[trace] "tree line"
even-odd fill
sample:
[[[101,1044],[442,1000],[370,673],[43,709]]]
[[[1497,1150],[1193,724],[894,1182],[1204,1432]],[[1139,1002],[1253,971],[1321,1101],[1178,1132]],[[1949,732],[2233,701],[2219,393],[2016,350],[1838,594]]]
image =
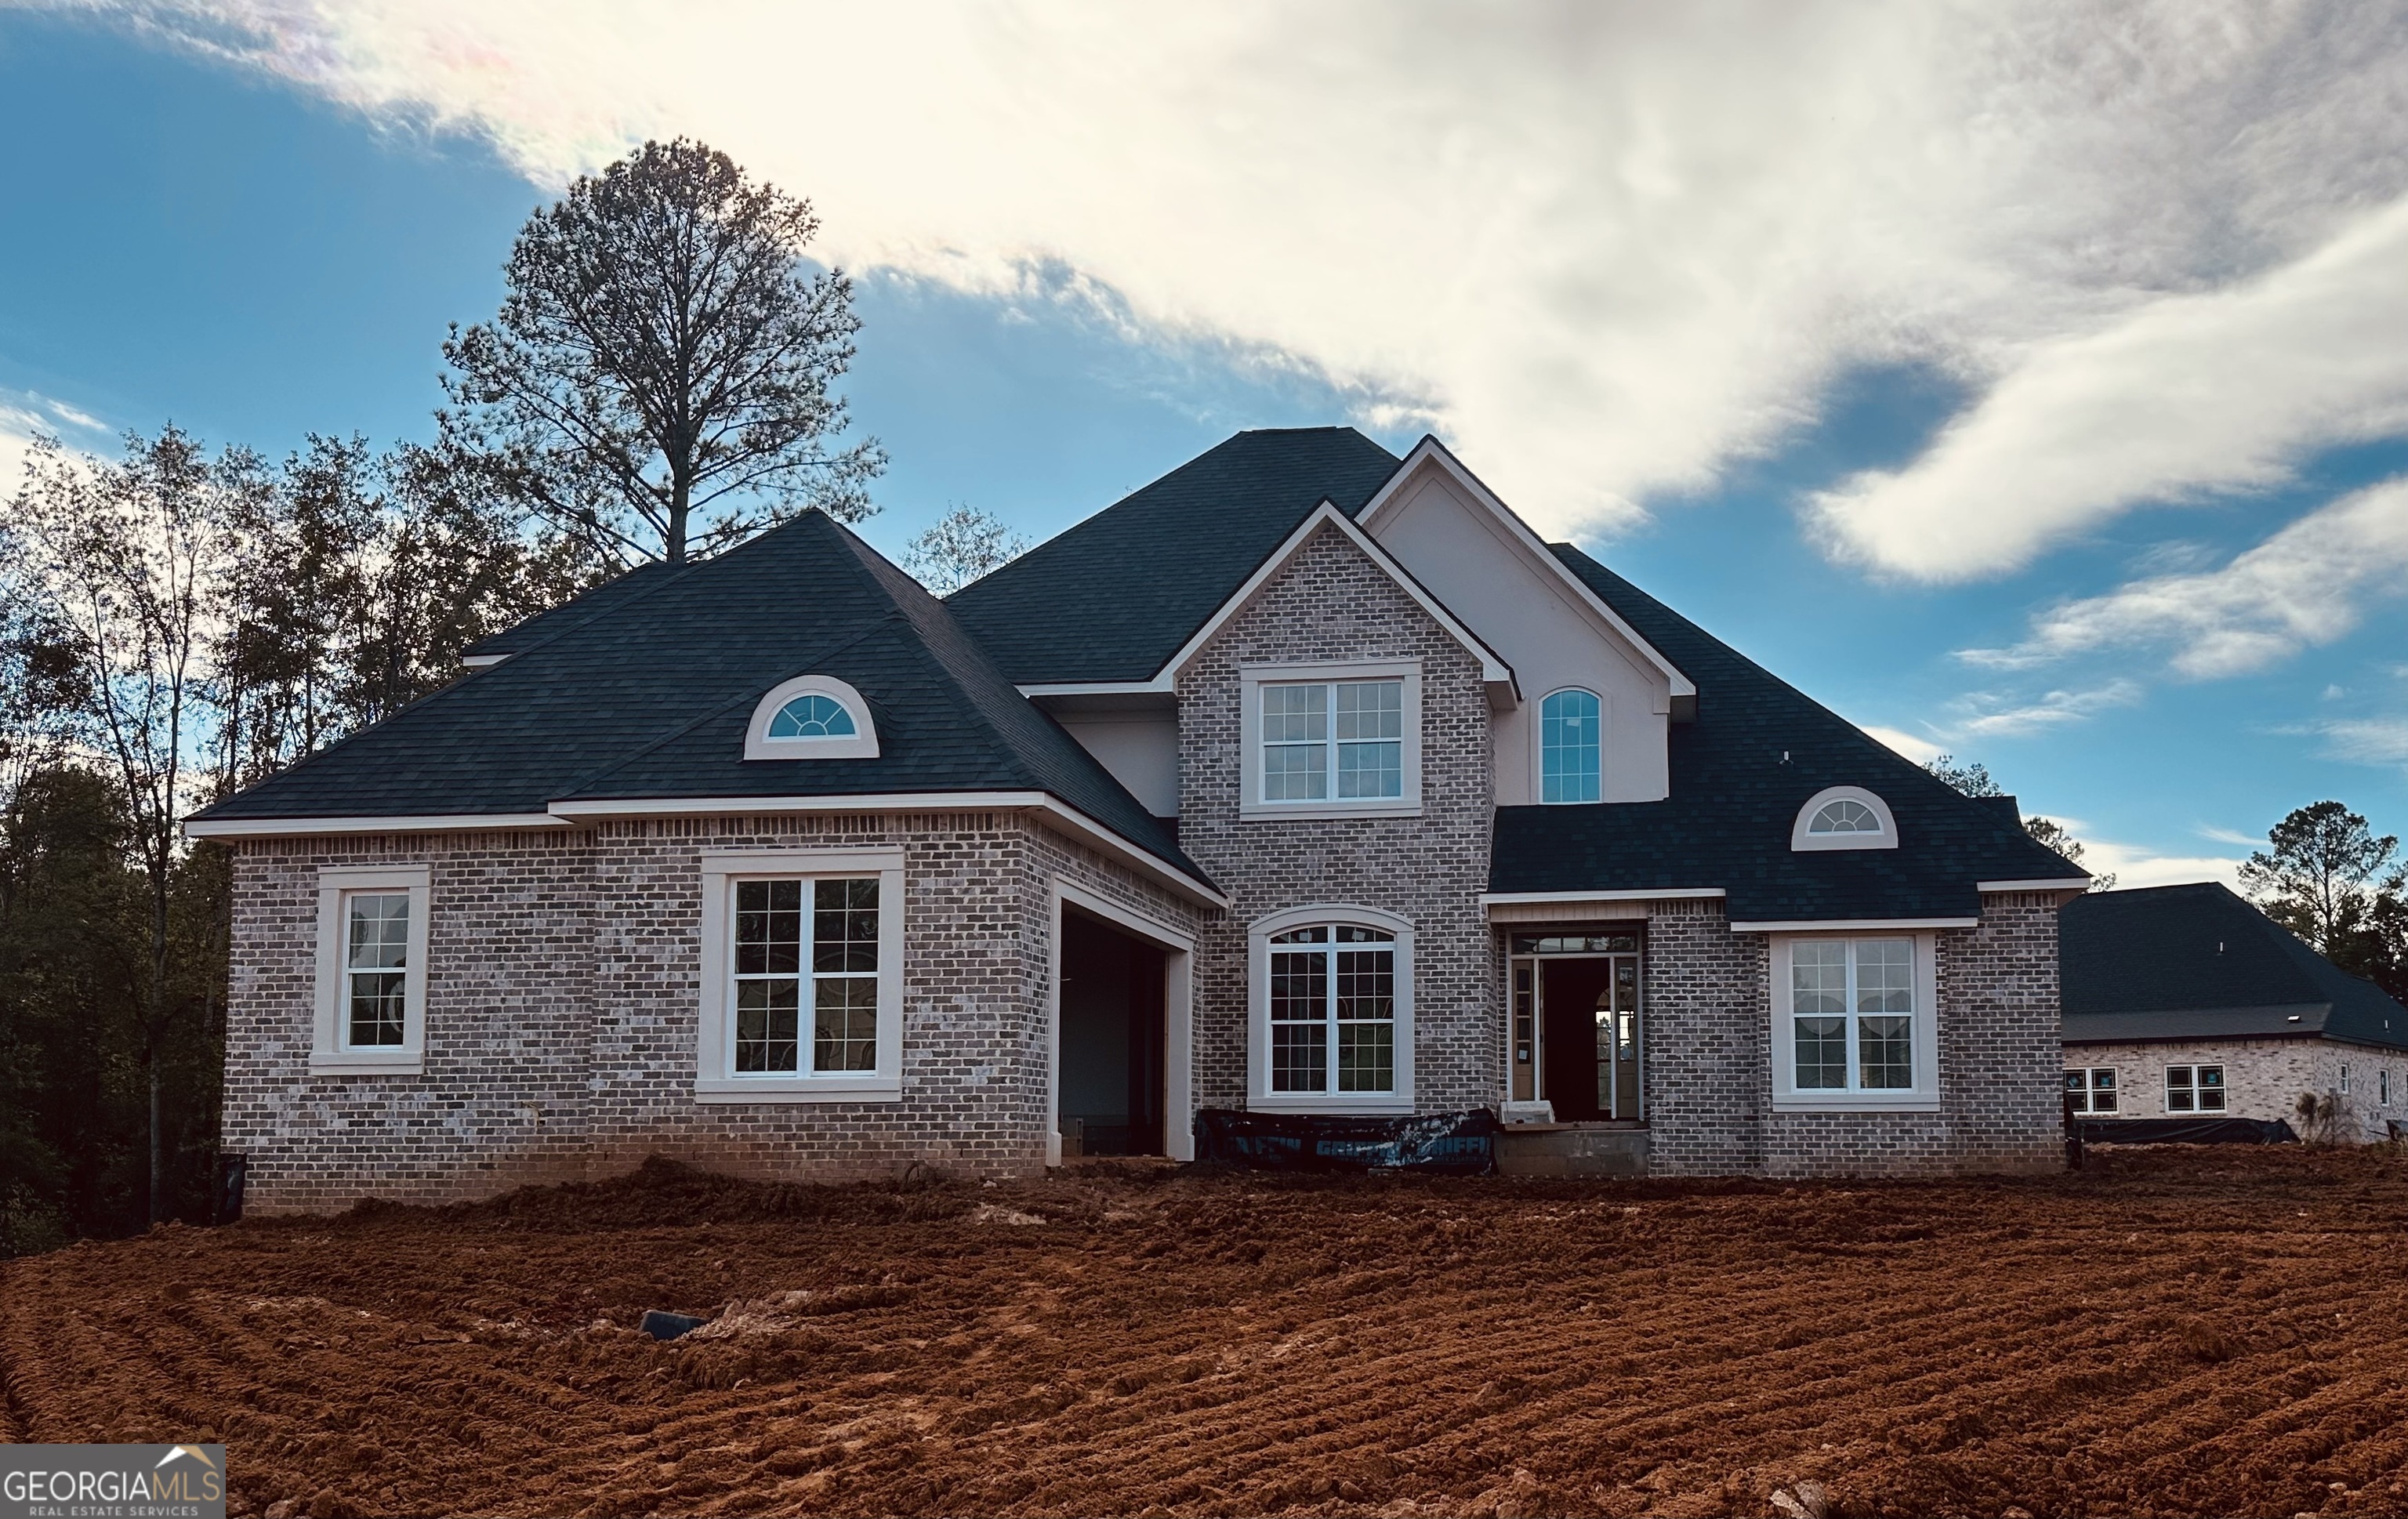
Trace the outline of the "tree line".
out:
[[[2398,836],[2375,834],[2366,817],[2329,798],[2294,810],[2270,830],[2267,849],[2253,852],[2237,871],[2243,892],[2268,915],[2344,970],[2375,983],[2394,997],[2408,1003],[2408,861],[2401,858]],[[1927,763],[1928,770],[1970,796],[2004,795],[1985,766],[1942,754]],[[2080,867],[2086,853],[2082,842],[2056,820],[2036,815],[2024,819],[2029,835]],[[2114,889],[2114,873],[2094,875],[2091,890]]]

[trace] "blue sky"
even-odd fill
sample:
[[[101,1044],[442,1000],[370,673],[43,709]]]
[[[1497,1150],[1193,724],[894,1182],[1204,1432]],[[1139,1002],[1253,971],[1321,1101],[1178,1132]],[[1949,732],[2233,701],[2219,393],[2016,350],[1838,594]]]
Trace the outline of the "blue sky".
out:
[[[2330,795],[2408,832],[2408,513],[2384,493],[2408,473],[2408,379],[2380,355],[2408,347],[2408,310],[2386,241],[2401,199],[2399,123],[2347,111],[2402,79],[2396,45],[2369,74],[2365,37],[2272,35],[2226,70],[2109,122],[2118,152],[1983,163],[1962,204],[1911,224],[1812,157],[1767,168],[1708,151],[1727,121],[1588,106],[1589,88],[1641,102],[1731,52],[1713,34],[1613,37],[1585,79],[1549,38],[1521,61],[1490,36],[1447,69],[1531,81],[1506,163],[1539,187],[1496,206],[1492,173],[1430,182],[1426,165],[1490,150],[1469,126],[1389,160],[1376,143],[1346,159],[1346,215],[1281,176],[1335,125],[1288,120],[1204,66],[1137,104],[1048,53],[1030,64],[1073,71],[1041,120],[1009,94],[950,104],[1054,165],[1009,206],[965,174],[958,136],[920,151],[768,110],[738,115],[667,86],[627,119],[533,87],[622,67],[607,53],[553,59],[540,26],[474,40],[509,64],[507,91],[447,71],[464,35],[351,28],[221,7],[184,15],[0,11],[0,132],[13,150],[0,193],[0,433],[43,424],[87,447],[165,423],[280,452],[312,431],[426,437],[446,323],[491,315],[510,236],[566,174],[645,133],[697,131],[823,208],[828,245],[859,273],[860,357],[848,386],[857,421],[893,457],[867,535],[890,552],[951,503],[975,504],[1041,537],[1245,426],[1354,422],[1399,451],[1432,427],[1545,530],[1578,537],[1621,571],[1854,720],[1983,761],[2032,809],[2067,819],[2132,881],[2218,874],[2287,809]],[[1400,45],[1339,88],[1438,88],[1429,58]],[[1952,141],[1943,106],[1912,95],[1861,131]],[[1518,231],[1512,246],[1430,202],[1449,193]],[[2323,116],[2281,118],[2297,78],[2319,83]],[[2124,155],[2149,163],[2148,200],[2111,179]],[[1214,34],[1199,50],[1226,63],[1262,38]],[[2250,161],[2249,131],[2306,158]],[[1814,36],[1780,39],[1774,52],[1820,57]],[[1152,144],[1138,178],[1114,143]]]

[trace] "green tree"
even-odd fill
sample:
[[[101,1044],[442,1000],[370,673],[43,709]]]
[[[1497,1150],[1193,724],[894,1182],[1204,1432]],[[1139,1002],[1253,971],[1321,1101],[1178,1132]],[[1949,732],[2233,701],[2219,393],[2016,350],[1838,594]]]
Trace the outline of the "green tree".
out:
[[[126,846],[145,883],[145,954],[133,1016],[148,1092],[147,1217],[154,1223],[166,1215],[167,1080],[164,1058],[184,1008],[175,994],[172,936],[182,821],[198,790],[194,758],[209,728],[211,605],[231,556],[228,526],[241,500],[269,488],[257,456],[230,449],[212,461],[196,440],[171,425],[151,438],[127,434],[122,460],[97,461],[71,457],[51,439],[37,440],[16,507],[31,547],[30,585],[75,656],[74,717],[81,742],[99,756],[122,808]]]
[[[520,233],[506,267],[508,296],[494,322],[456,330],[446,343],[448,405],[439,414],[442,460],[615,566],[710,552],[811,505],[850,522],[872,511],[866,489],[885,460],[874,438],[836,449],[847,409],[833,387],[854,355],[850,280],[838,270],[813,273],[802,255],[819,225],[809,203],[751,179],[727,155],[683,138],[647,144],[595,176],[580,177],[560,202],[534,215]]]
[[[1978,798],[2007,795],[1981,762],[1957,762],[1953,755],[1940,754],[1925,765],[1928,771],[1966,795]],[[2084,845],[2069,829],[2054,819],[2036,814],[2023,818],[2024,828],[2035,840],[2051,849],[2077,867],[2082,866],[2086,852]],[[2112,890],[2117,879],[2113,872],[2093,873],[2088,891]]]
[[[2256,852],[2239,867],[2243,889],[2260,908],[2329,958],[2344,947],[2344,936],[2351,927],[2371,918],[2377,897],[2408,888],[2408,874],[2394,866],[2398,838],[2373,835],[2366,818],[2333,799],[2294,810],[2269,831],[2269,849]]]

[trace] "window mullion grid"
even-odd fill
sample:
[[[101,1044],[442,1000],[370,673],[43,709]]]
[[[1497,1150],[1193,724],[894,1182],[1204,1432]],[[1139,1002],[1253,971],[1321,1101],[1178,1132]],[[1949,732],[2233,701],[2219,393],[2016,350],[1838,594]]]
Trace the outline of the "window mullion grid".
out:
[[[1324,722],[1323,728],[1326,740],[1324,746],[1324,799],[1334,800],[1339,797],[1340,749],[1336,705],[1337,684],[1331,681],[1316,687]],[[1335,1006],[1334,1001],[1331,1008],[1332,1027],[1334,1032]],[[1335,954],[1331,958],[1333,978],[1335,974]],[[1331,988],[1334,996],[1335,983],[1333,979]]]

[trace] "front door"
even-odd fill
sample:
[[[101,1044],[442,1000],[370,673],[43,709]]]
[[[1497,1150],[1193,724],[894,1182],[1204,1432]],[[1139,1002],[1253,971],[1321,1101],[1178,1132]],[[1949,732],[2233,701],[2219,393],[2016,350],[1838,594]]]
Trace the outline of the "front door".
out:
[[[1586,953],[1537,958],[1540,1096],[1549,1101],[1559,1123],[1641,1117],[1640,966],[1637,953]]]

